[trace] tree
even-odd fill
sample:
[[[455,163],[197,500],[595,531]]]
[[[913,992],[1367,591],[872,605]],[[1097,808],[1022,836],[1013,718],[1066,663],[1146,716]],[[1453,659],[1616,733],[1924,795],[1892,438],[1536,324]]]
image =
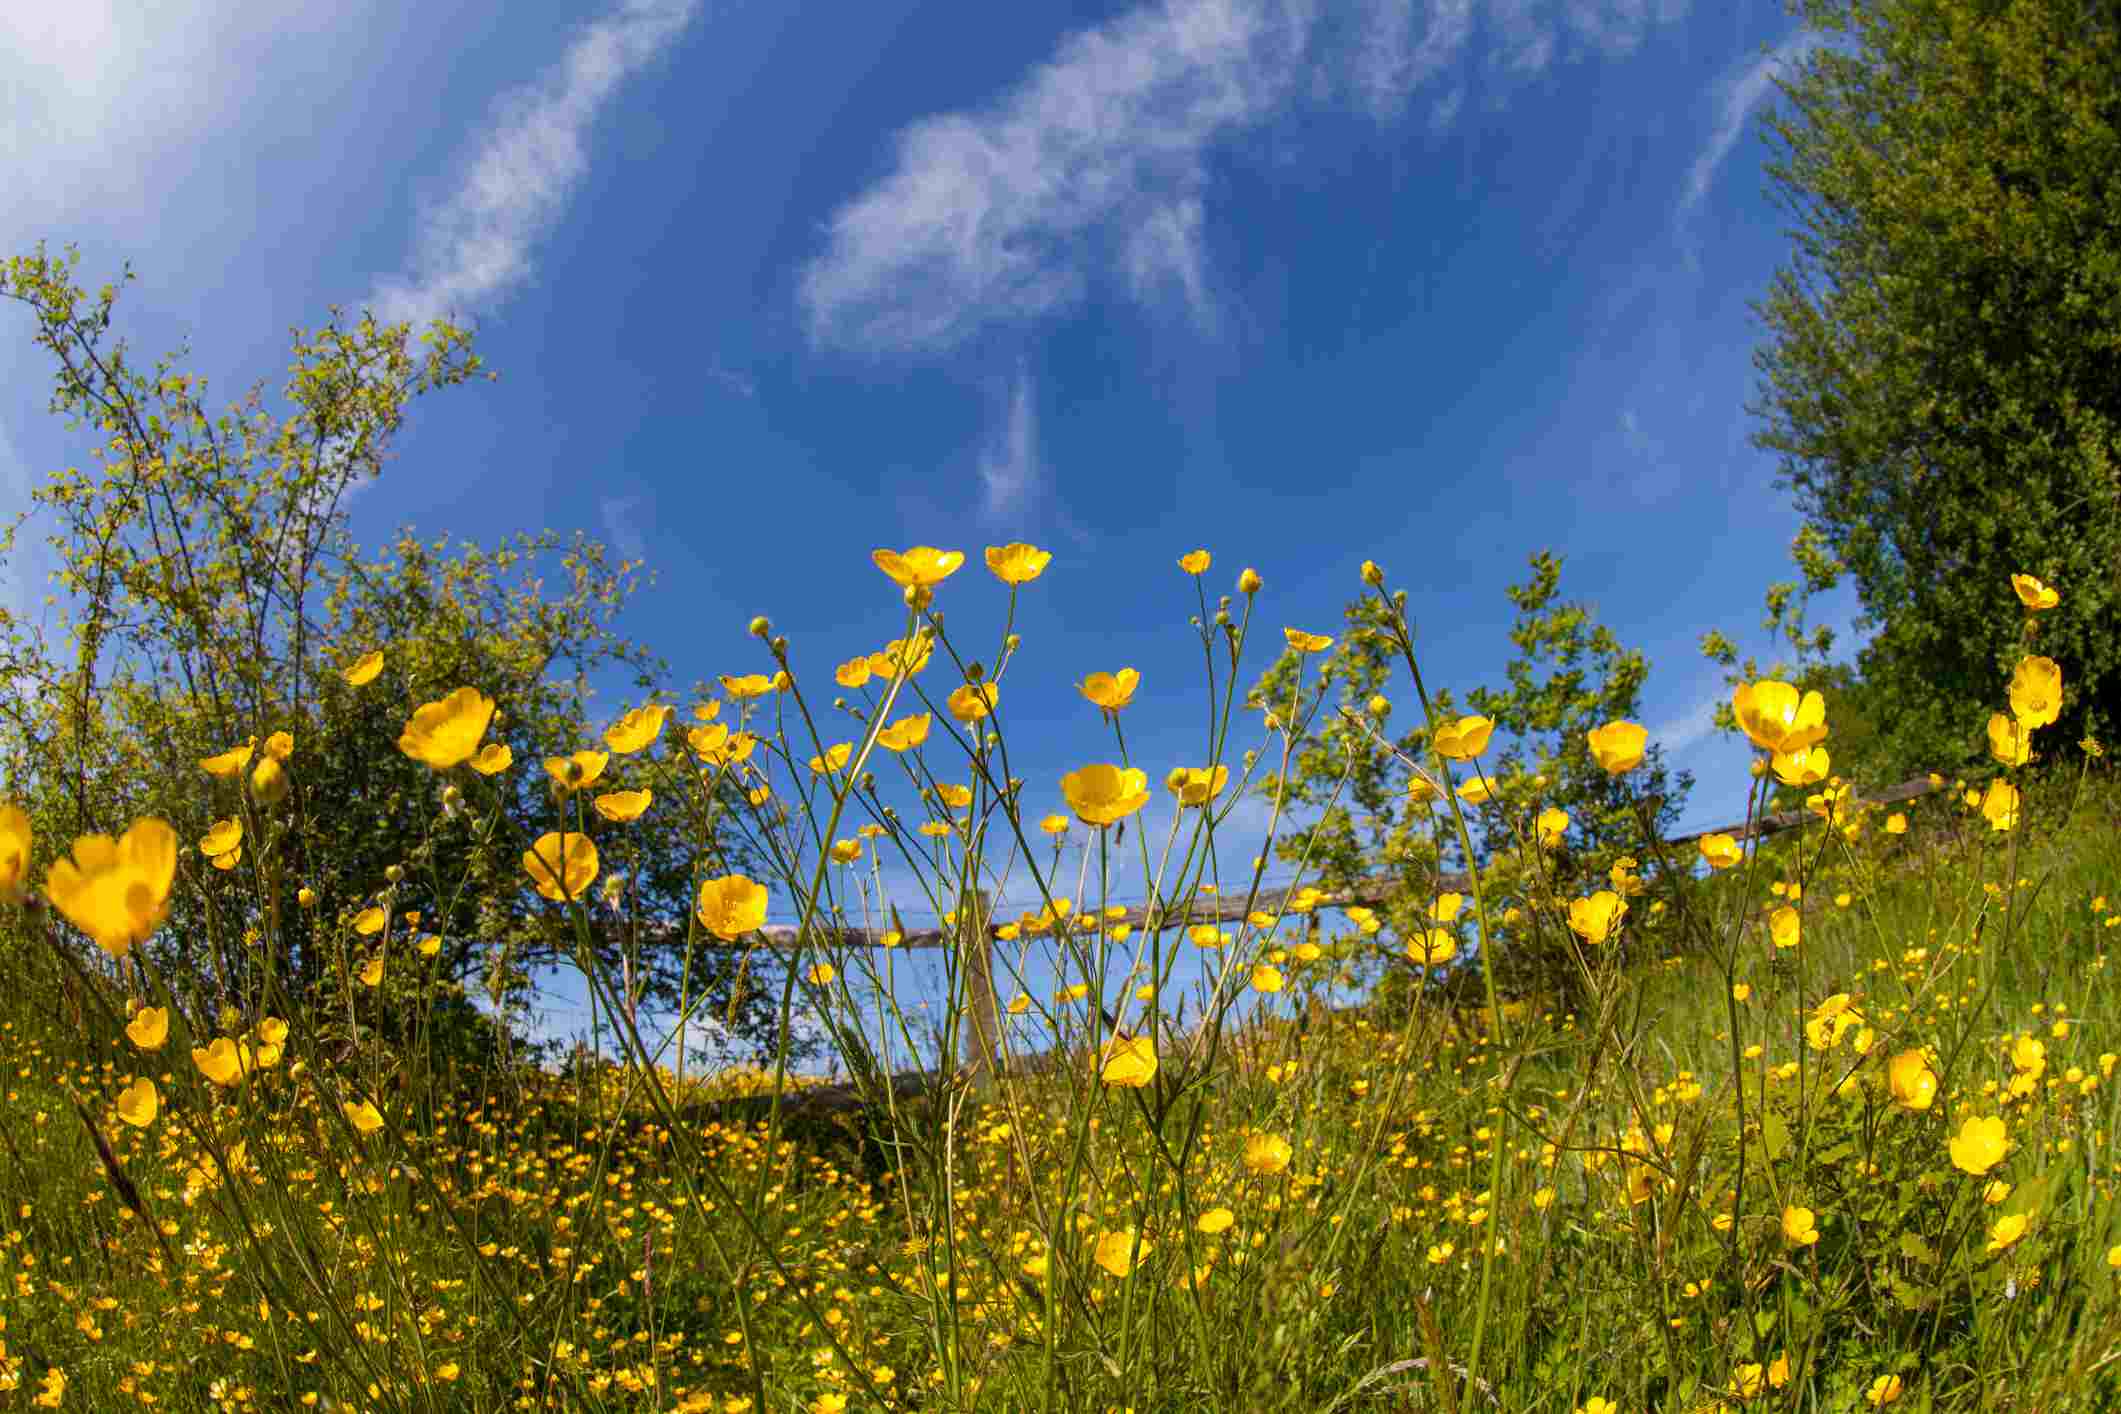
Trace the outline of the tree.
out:
[[[284,419],[270,415],[257,388],[232,412],[209,416],[203,380],[177,367],[181,352],[142,371],[111,333],[117,286],[90,296],[71,280],[77,257],[50,259],[42,249],[0,265],[0,294],[27,308],[56,367],[52,409],[94,433],[90,466],[53,472],[33,496],[49,523],[60,619],[56,644],[21,624],[0,622],[0,753],[8,793],[30,809],[42,851],[152,815],[171,821],[185,845],[171,921],[147,949],[197,1014],[260,1001],[267,987],[305,1006],[346,991],[352,913],[383,900],[442,942],[430,963],[463,1024],[478,1029],[463,983],[506,1003],[533,968],[576,947],[525,883],[521,854],[556,818],[541,759],[597,743],[581,683],[622,674],[646,699],[664,666],[612,627],[641,576],[585,537],[531,536],[491,549],[404,533],[380,554],[365,553],[347,534],[345,504],[356,486],[380,473],[410,400],[479,375],[468,332],[438,321],[415,347],[407,327],[341,319],[296,337]],[[623,827],[580,816],[625,882],[626,927],[600,902],[593,946],[647,1004],[673,1001],[681,975],[695,862],[716,852],[718,802],[663,790],[664,808]],[[490,779],[466,775],[452,800],[434,771],[397,750],[396,739],[415,706],[473,685],[501,704],[490,738],[510,746],[517,766]],[[290,733],[284,796],[261,790],[247,771],[216,781],[200,769],[205,757]],[[765,1036],[764,1001],[739,1004],[740,959],[721,952],[694,956],[691,994],[734,1004],[739,1035]],[[190,845],[220,819],[242,820],[249,869],[216,870]],[[624,758],[609,779],[629,786],[653,770],[696,788],[697,775],[665,741],[662,759]],[[372,648],[386,650],[383,674],[357,687],[341,671]],[[400,1012],[378,1006],[372,1024],[384,1031],[406,1024]]]
[[[2010,575],[2032,573],[2061,589],[2062,606],[2041,619],[2035,651],[2058,659],[2073,682],[2058,741],[2121,721],[2121,330],[2121,8],[2099,0],[1807,0],[1804,14],[1826,41],[1777,84],[1788,105],[1768,117],[1775,195],[1797,222],[1795,253],[1757,309],[1770,335],[1754,357],[1761,377],[1755,444],[1780,456],[1779,486],[1791,489],[1833,566],[1852,576],[1872,638],[1859,659],[1889,772],[1949,767],[1978,752],[1982,719],[2024,645]]]
[[[1692,775],[1669,772],[1660,746],[1650,745],[1640,767],[1616,778],[1595,762],[1586,737],[1592,728],[1637,715],[1650,663],[1598,621],[1591,605],[1560,599],[1561,557],[1543,551],[1529,558],[1527,579],[1507,591],[1518,613],[1509,638],[1516,651],[1499,686],[1477,686],[1462,695],[1468,711],[1492,719],[1496,735],[1476,764],[1495,789],[1490,802],[1469,810],[1476,860],[1466,861],[1448,825],[1447,805],[1422,798],[1412,766],[1432,764],[1428,729],[1396,657],[1382,601],[1370,595],[1347,605],[1344,631],[1324,663],[1321,689],[1338,698],[1339,712],[1319,714],[1294,748],[1286,785],[1286,806],[1312,816],[1277,842],[1277,854],[1327,891],[1389,879],[1390,894],[1376,912],[1401,939],[1427,928],[1438,874],[1478,864],[1505,903],[1535,903],[1564,887],[1604,888],[1614,864],[1631,857],[1651,877],[1664,867],[1644,833],[1668,834],[1682,812]],[[1511,990],[1545,989],[1573,996],[1575,981],[1559,950],[1534,943],[1529,926],[1505,937],[1496,969]],[[1303,658],[1291,651],[1261,678],[1247,701],[1271,712],[1299,700]],[[1533,820],[1550,806],[1571,817],[1564,850],[1544,853],[1532,845]],[[1396,677],[1409,721],[1395,739],[1389,725],[1401,708],[1385,700]],[[1457,693],[1432,691],[1441,718],[1456,716]]]

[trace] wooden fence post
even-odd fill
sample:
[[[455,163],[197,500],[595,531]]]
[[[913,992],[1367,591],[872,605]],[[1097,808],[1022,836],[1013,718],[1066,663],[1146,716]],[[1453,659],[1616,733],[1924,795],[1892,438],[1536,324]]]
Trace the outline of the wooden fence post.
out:
[[[960,966],[966,1001],[966,1014],[960,1021],[960,1048],[963,1067],[976,1078],[992,1069],[1001,1040],[1000,1007],[993,979],[992,946],[989,928],[990,900],[985,890],[971,890],[961,899],[957,919]]]

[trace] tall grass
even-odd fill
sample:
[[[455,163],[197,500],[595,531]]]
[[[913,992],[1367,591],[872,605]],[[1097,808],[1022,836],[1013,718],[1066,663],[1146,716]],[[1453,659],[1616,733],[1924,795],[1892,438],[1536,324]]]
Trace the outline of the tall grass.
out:
[[[1328,923],[1299,891],[1281,917],[1263,912],[1265,859],[1226,860],[1232,803],[1290,772],[1330,686],[1300,672],[1288,701],[1248,703],[1238,686],[1260,599],[1198,603],[1205,728],[1199,758],[1131,776],[1123,693],[1101,689],[1112,759],[1056,785],[1010,774],[1014,606],[1029,559],[1002,555],[1011,615],[988,650],[954,642],[933,600],[975,592],[909,551],[899,640],[812,681],[761,621],[774,673],[734,680],[687,725],[621,723],[598,782],[557,772],[550,842],[497,840],[549,894],[618,1058],[553,1076],[512,1064],[470,1068],[380,1040],[376,1013],[431,998],[417,926],[394,913],[390,884],[343,906],[345,962],[329,995],[290,996],[267,975],[226,1015],[189,1014],[143,948],[87,948],[71,928],[95,902],[47,907],[24,865],[0,1033],[11,1072],[0,1098],[0,1409],[1224,1410],[2097,1409],[2116,1405],[2114,1018],[2106,955],[2121,898],[2115,787],[2092,760],[2011,769],[2019,802],[1957,782],[1891,819],[1821,780],[1813,824],[1715,869],[1573,878],[1527,819],[1516,855],[1403,939],[1360,912]],[[589,942],[602,862],[624,851],[626,801],[597,803],[619,776],[699,820],[702,898],[692,941],[764,949],[760,889],[801,921],[776,976],[783,1030],[804,1010],[821,1017],[865,1104],[810,1105],[784,1050],[761,1072],[686,1076]],[[993,908],[1000,1036],[990,1057],[916,1090],[890,1083],[893,1057],[933,1050],[896,994],[898,952],[849,942],[898,930],[908,888],[971,936]],[[1438,834],[1470,854],[1480,746],[1434,710],[1402,609],[1372,580],[1440,752],[1424,760]],[[235,889],[213,916],[257,928],[301,886],[275,854],[272,804],[244,797],[245,857],[226,873],[186,865],[174,887]],[[946,953],[940,1054],[962,1054],[980,973],[960,946]],[[1507,947],[1552,959],[1553,995],[1501,996],[1491,963]],[[443,762],[458,793],[434,829],[493,830],[486,778]],[[1400,981],[1353,1009],[1331,1005],[1340,977],[1381,961]],[[772,877],[731,877],[718,844],[743,836]],[[1320,642],[1273,628],[1274,650],[1308,658]],[[1205,898],[1244,900],[1238,920],[1204,916]]]

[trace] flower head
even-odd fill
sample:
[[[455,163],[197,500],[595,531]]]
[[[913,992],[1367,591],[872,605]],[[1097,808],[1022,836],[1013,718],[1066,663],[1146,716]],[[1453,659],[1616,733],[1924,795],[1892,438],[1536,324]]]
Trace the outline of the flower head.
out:
[[[1140,680],[1139,672],[1132,668],[1125,668],[1116,673],[1093,672],[1087,675],[1079,687],[1082,696],[1103,711],[1115,713],[1129,705]]]
[[[2017,663],[2008,690],[2008,697],[2013,714],[2022,725],[2029,729],[2053,724],[2059,717],[2062,694],[2062,677],[2060,668],[2052,659],[2041,656],[2028,656]]]
[[[1743,860],[1743,850],[1734,837],[1724,833],[1705,835],[1698,842],[1699,853],[1712,869],[1719,870],[1732,867]]]
[[[725,942],[732,942],[764,925],[768,901],[768,892],[765,886],[741,874],[732,874],[703,882],[698,895],[696,914],[702,926]]]
[[[1435,732],[1435,745],[1438,752],[1447,758],[1455,760],[1471,760],[1486,751],[1495,723],[1485,716],[1466,716],[1440,725]]]
[[[364,686],[376,679],[385,663],[385,655],[379,650],[373,650],[362,655],[342,670],[341,676],[348,685],[354,687]]]
[[[2055,608],[2059,602],[2059,593],[2035,576],[2014,573],[2011,577],[2012,587],[2023,605],[2029,610],[2037,612]]]
[[[1289,647],[1301,654],[1307,654],[1325,651],[1331,647],[1334,641],[1333,636],[1316,634],[1293,628],[1284,627],[1285,639]]]
[[[2031,755],[2030,730],[2008,714],[1996,713],[1991,715],[1987,725],[1987,739],[1991,756],[2004,766],[2014,768],[2027,764]]]
[[[618,823],[630,822],[640,817],[652,803],[652,791],[648,789],[609,792],[594,796],[592,803],[597,813],[606,819]]]
[[[1203,573],[1210,567],[1212,560],[1209,552],[1205,549],[1197,549],[1180,557],[1178,563],[1180,568],[1189,575],[1197,576]]]
[[[47,876],[47,896],[64,917],[114,958],[121,958],[160,927],[167,915],[169,894],[174,878],[178,848],[175,832],[165,821],[149,818],[136,821],[120,839],[94,834],[76,839],[71,856],[54,862]]]
[[[609,761],[609,753],[592,750],[581,750],[568,755],[547,758],[544,764],[548,774],[563,791],[570,792],[591,786],[600,779]]]
[[[254,738],[252,743],[243,744],[211,757],[200,760],[199,765],[210,775],[224,779],[237,776],[247,767],[254,753]]]
[[[1143,1088],[1150,1084],[1156,1074],[1158,1063],[1153,1037],[1144,1036],[1135,1038],[1115,1037],[1106,1044],[1100,1074],[1101,1082],[1110,1087]]]
[[[136,1047],[144,1051],[158,1051],[166,1042],[169,1030],[169,1014],[167,1008],[143,1007],[132,1017],[126,1028],[126,1035]]]
[[[1203,807],[1222,791],[1227,781],[1228,771],[1226,766],[1219,764],[1208,768],[1177,767],[1168,773],[1165,782],[1168,790],[1176,797],[1181,807]]]
[[[1569,928],[1590,945],[1602,945],[1619,925],[1627,910],[1627,904],[1621,896],[1611,890],[1599,890],[1588,897],[1571,900],[1568,913]]]
[[[876,566],[895,582],[906,588],[930,588],[948,578],[963,564],[964,554],[958,551],[945,551],[927,546],[916,546],[902,552],[880,549],[873,552],[872,559]]]
[[[1980,812],[1989,823],[1994,832],[2008,832],[2018,823],[2021,798],[2019,790],[2009,782],[1998,779],[1990,782],[1979,803]]]
[[[506,770],[513,764],[512,748],[506,743],[494,742],[486,744],[467,762],[473,770],[483,775],[494,775]]]
[[[998,688],[991,680],[976,683],[968,682],[961,685],[950,693],[945,704],[952,716],[962,724],[970,725],[988,717],[993,711],[998,699]]]
[[[1064,775],[1061,782],[1063,796],[1079,818],[1090,826],[1109,826],[1142,809],[1149,797],[1146,773],[1138,768],[1123,768],[1107,763],[1094,763]]]
[[[403,729],[398,744],[404,754],[437,770],[448,770],[470,759],[479,750],[480,742],[495,713],[495,701],[471,687],[461,687],[448,697],[421,705]]]
[[[593,842],[584,834],[547,832],[522,857],[523,867],[541,896],[555,902],[583,897],[599,871],[598,854]]]
[[[1242,1158],[1245,1169],[1256,1175],[1278,1175],[1287,1169],[1293,1154],[1292,1147],[1286,1139],[1272,1134],[1253,1134],[1245,1143]]]
[[[1776,754],[1795,752],[1824,740],[1828,734],[1823,696],[1817,691],[1802,692],[1787,682],[1764,680],[1749,684],[1740,684],[1733,689],[1732,703],[1735,720],[1755,746]]]
[[[18,903],[23,895],[23,882],[27,875],[32,839],[31,821],[20,807],[10,804],[0,806],[0,904]]]
[[[1594,759],[1609,774],[1622,774],[1636,768],[1642,761],[1647,741],[1647,730],[1640,725],[1616,719],[1588,732],[1586,738]]]
[[[2002,1162],[2008,1148],[2007,1129],[2001,1117],[1970,1117],[1964,1121],[1958,1133],[1949,1142],[1949,1155],[1954,1166],[1971,1175],[1978,1177],[1986,1174]]]
[[[611,752],[623,755],[640,751],[653,743],[660,734],[671,710],[669,706],[656,704],[634,709],[626,713],[605,732],[604,739]]]
[[[152,1123],[158,1111],[158,1092],[152,1080],[139,1076],[121,1091],[116,1100],[116,1112],[123,1122],[136,1128],[145,1128]]]
[[[1794,1246],[1814,1246],[1820,1239],[1813,1211],[1802,1206],[1790,1206],[1783,1210],[1781,1221],[1782,1232],[1786,1241]]]
[[[1535,822],[1535,831],[1538,844],[1543,848],[1551,849],[1559,846],[1565,837],[1571,822],[1567,811],[1551,806],[1541,811]]]
[[[1005,584],[1016,586],[1030,583],[1041,575],[1051,560],[1051,553],[1019,541],[1003,546],[986,547],[985,554],[986,563],[992,573]]]
[[[1938,1081],[1923,1051],[1917,1049],[1902,1052],[1892,1057],[1887,1066],[1888,1089],[1895,1103],[1906,1109],[1919,1112],[1929,1109],[1934,1102]]]

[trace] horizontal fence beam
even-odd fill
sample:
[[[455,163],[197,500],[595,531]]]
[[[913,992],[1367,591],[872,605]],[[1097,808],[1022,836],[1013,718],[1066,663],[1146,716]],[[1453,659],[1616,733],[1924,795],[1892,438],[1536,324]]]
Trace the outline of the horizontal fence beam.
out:
[[[1308,886],[1296,885],[1261,891],[1249,904],[1243,896],[1197,893],[1184,903],[1129,909],[1125,915],[1104,921],[1106,929],[1124,923],[1136,928],[1237,922],[1254,910],[1282,916],[1292,898]],[[955,928],[906,931],[887,944],[888,929],[814,928],[812,933],[819,943],[850,948],[936,949],[954,945],[960,935]],[[1709,835],[1727,834],[1738,840],[1770,836],[1800,827],[1820,818],[1811,811],[1801,809],[1770,813],[1749,824],[1744,821],[1704,829],[1665,839],[1666,846],[1690,845]],[[1320,891],[1311,908],[1381,905],[1403,887],[1402,879],[1379,876],[1361,880],[1345,890]],[[1857,803],[1867,805],[1897,804],[1938,790],[1926,776],[1914,778],[1886,790],[1858,798]],[[770,925],[759,930],[772,943],[793,946],[799,939],[799,929],[788,925]],[[1439,875],[1433,886],[1439,893],[1464,889],[1471,884],[1466,874]],[[737,948],[749,945],[709,939],[702,945]]]

